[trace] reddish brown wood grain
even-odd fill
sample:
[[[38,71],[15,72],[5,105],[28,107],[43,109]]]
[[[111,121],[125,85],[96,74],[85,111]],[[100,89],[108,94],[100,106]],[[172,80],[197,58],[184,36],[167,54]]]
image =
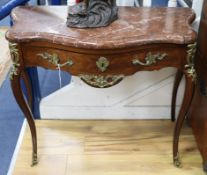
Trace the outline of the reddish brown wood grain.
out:
[[[27,67],[40,66],[47,69],[57,69],[57,63],[53,64],[50,60],[44,58],[40,54],[46,53],[51,55],[56,54],[59,60],[58,64],[63,64],[69,60],[73,61],[73,65],[66,65],[60,68],[78,77],[81,74],[92,75],[90,74],[103,76],[112,75],[117,75],[121,74],[125,76],[131,75],[139,71],[149,71],[158,70],[167,67],[175,67],[184,74],[186,81],[185,93],[180,111],[176,121],[173,139],[173,158],[177,157],[178,153],[178,146],[180,133],[182,125],[190,105],[193,93],[194,83],[186,68],[186,64],[191,64],[187,61],[188,45],[194,43],[197,34],[192,29],[190,25],[195,16],[194,12],[190,9],[186,8],[120,8],[119,13],[119,19],[106,28],[87,29],[85,30],[69,28],[66,27],[63,18],[59,18],[55,13],[55,9],[60,8],[64,11],[66,7],[19,7],[13,11],[12,15],[15,22],[14,26],[8,31],[6,36],[9,41],[18,43],[19,56],[18,69],[17,74],[14,74],[11,82],[14,95],[19,105],[27,118],[31,130],[33,145],[33,164],[37,163],[36,159],[37,149],[36,129],[30,107],[23,96],[20,85],[20,77],[23,76],[25,81],[29,81],[24,72]],[[144,63],[150,58],[146,59],[147,55],[152,54],[159,54],[166,54],[163,59],[157,58],[152,64],[146,65],[134,65],[132,62],[135,58]],[[107,58],[109,65],[105,71],[101,71],[96,62],[101,57]],[[30,95],[30,82],[26,82],[28,89]],[[54,10],[52,14],[51,9]]]
[[[68,59],[72,60],[74,64],[71,66],[65,66],[60,69],[66,71],[73,75],[86,74],[100,74],[104,75],[111,74],[119,74],[130,75],[135,73],[138,71],[149,71],[158,70],[165,67],[175,67],[181,70],[184,69],[186,62],[187,51],[186,45],[172,44],[152,44],[139,47],[135,48],[111,50],[105,51],[107,50],[80,49],[68,47],[66,48],[60,45],[55,47],[54,48],[54,44],[40,42],[39,44],[35,43],[35,46],[31,46],[23,43],[23,51],[24,63],[26,67],[35,66],[33,65],[44,67],[50,69],[56,69],[57,67],[45,60],[40,56],[37,55],[41,53],[57,54],[60,60],[60,64],[65,63]],[[143,62],[146,62],[145,58],[149,52],[153,54],[161,53],[165,53],[168,55],[162,60],[160,60],[156,63],[149,66],[133,65],[132,60],[136,58]],[[96,61],[101,57],[106,57],[110,63],[110,64],[106,71],[102,72],[96,67]]]

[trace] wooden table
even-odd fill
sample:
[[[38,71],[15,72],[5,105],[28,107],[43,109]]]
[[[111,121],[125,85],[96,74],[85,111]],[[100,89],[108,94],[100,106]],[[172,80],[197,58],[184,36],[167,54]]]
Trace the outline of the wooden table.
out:
[[[185,75],[186,83],[184,97],[180,112],[177,118],[174,132],[173,145],[173,159],[176,166],[180,166],[178,148],[179,137],[181,128],[191,102],[196,75],[192,59],[195,51],[195,44],[196,34],[190,26],[195,16],[193,10],[186,8],[146,8],[120,7],[119,12],[119,19],[107,27],[90,29],[83,29],[67,28],[65,23],[67,14],[67,7],[18,7],[11,13],[14,21],[14,26],[7,32],[6,37],[10,43],[10,50],[13,61],[13,69],[11,72],[11,85],[17,102],[24,113],[31,129],[33,148],[33,156],[32,165],[37,164],[37,144],[35,123],[30,109],[32,98],[31,89],[31,85],[27,74],[25,68],[29,67],[40,66],[49,69],[55,69],[59,68],[81,78],[86,83],[91,86],[101,88],[106,88],[114,85],[123,80],[125,76],[129,76],[139,71],[147,71],[158,70],[167,67],[174,67],[178,69],[178,73],[175,83],[172,104],[172,114],[174,110],[177,89],[179,80],[182,75]],[[21,89],[20,82],[22,76],[28,89],[27,90],[29,101],[25,100]]]

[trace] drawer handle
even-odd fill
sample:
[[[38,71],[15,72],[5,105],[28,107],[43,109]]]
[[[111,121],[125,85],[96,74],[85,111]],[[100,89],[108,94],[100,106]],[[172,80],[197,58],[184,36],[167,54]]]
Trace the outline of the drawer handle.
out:
[[[96,62],[96,64],[99,70],[102,72],[106,71],[106,70],[110,63],[107,58],[104,57],[100,57]]]
[[[152,54],[150,51],[145,58],[145,63],[140,61],[138,58],[133,59],[132,62],[134,65],[138,65],[147,66],[154,64],[158,61],[156,60],[162,60],[168,55],[165,53],[161,54],[161,53]]]
[[[60,65],[60,60],[57,54],[53,53],[54,54],[50,54],[46,52],[38,54],[37,55],[39,56],[46,60],[47,60],[52,64],[54,64],[58,69],[58,67],[62,67],[68,65],[66,66],[71,66],[73,65],[73,61],[69,59],[65,63],[61,64]]]

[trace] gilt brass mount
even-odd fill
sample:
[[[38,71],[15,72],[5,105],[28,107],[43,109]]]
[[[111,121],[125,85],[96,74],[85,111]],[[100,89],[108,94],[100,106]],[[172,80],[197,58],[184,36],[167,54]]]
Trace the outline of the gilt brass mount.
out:
[[[99,70],[102,72],[106,71],[107,67],[108,67],[110,62],[109,62],[107,58],[103,57],[100,57],[96,62],[96,64]]]
[[[18,67],[20,66],[19,59],[19,51],[17,47],[17,44],[15,43],[9,43],[9,46],[11,58],[13,63],[11,72],[10,73],[10,79],[12,80],[15,75],[18,75]]]
[[[81,79],[82,80],[87,84],[93,87],[100,88],[105,88],[113,86],[120,82],[124,77],[124,75],[105,75],[107,76],[99,75],[79,75],[79,76]]]
[[[174,165],[177,167],[181,167],[182,164],[181,163],[179,153],[176,153],[178,154],[174,157],[173,161],[174,159]]]
[[[197,43],[192,43],[194,44],[188,44],[187,47],[188,48],[187,53],[187,65],[186,63],[185,67],[189,76],[190,77],[191,77],[193,81],[196,81],[197,77],[197,75],[196,71],[194,67],[194,58],[195,56]]]
[[[47,60],[52,64],[56,66],[56,68],[67,66],[71,66],[73,65],[73,61],[70,59],[68,59],[65,63],[61,64],[60,63],[60,59],[57,54],[53,53],[54,54],[50,54],[46,52],[37,54],[39,56],[46,60]]]
[[[145,62],[141,62],[138,58],[133,59],[132,62],[134,65],[150,66],[151,65],[157,63],[158,60],[162,60],[168,55],[165,53],[161,54],[161,53],[152,54],[150,51],[146,56],[145,58]]]
[[[33,153],[32,156],[32,162],[31,166],[34,166],[38,164],[38,158],[36,153]]]

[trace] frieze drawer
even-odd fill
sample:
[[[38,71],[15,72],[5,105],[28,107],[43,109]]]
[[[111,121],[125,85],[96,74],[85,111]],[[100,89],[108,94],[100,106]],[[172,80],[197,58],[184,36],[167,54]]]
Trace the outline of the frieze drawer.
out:
[[[177,59],[176,61],[172,61],[173,58],[176,57],[176,52],[170,49],[157,50],[156,48],[149,49],[149,48],[141,50],[131,52],[127,53],[103,54],[90,54],[84,53],[82,54],[63,50],[46,48],[38,47],[34,47],[27,49],[24,53],[24,64],[28,67],[34,64],[45,68],[52,69],[60,69],[69,72],[74,75],[78,75],[87,73],[88,74],[120,74],[129,75],[134,73],[140,70],[155,70],[164,67],[169,63],[169,66],[180,64],[181,59]],[[182,49],[179,53],[182,55]],[[187,56],[185,53],[183,55]]]

